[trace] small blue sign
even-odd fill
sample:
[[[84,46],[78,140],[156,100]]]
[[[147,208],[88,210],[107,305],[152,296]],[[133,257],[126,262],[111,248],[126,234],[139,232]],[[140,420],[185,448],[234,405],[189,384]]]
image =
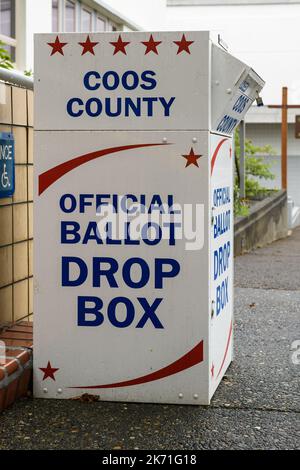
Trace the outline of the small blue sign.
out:
[[[15,188],[15,157],[14,138],[12,133],[0,132],[0,198],[10,197],[14,194]]]

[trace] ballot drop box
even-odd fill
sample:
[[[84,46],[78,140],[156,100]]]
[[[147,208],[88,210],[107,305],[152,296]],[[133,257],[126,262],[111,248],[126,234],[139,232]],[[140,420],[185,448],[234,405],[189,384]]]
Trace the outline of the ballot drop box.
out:
[[[260,92],[264,82],[251,68],[214,43],[209,32],[114,32],[110,33],[39,34],[35,37],[34,283],[34,393],[36,397],[68,399],[86,394],[97,395],[101,400],[185,404],[208,404],[233,357],[233,147],[232,136],[236,127]]]

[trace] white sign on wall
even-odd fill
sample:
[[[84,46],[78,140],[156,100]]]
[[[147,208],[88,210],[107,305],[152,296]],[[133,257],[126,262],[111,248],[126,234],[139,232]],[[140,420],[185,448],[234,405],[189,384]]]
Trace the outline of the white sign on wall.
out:
[[[232,358],[233,319],[232,315],[233,223],[233,162],[231,132],[221,134],[211,133],[218,116],[211,107],[211,60],[212,48],[209,33],[203,32],[117,33],[37,35],[35,41],[35,251],[34,391],[37,397],[68,398],[87,393],[99,395],[101,400],[174,403],[208,404]],[[237,60],[241,80],[249,68]],[[231,99],[224,89],[223,110]],[[234,76],[232,87],[240,85]]]

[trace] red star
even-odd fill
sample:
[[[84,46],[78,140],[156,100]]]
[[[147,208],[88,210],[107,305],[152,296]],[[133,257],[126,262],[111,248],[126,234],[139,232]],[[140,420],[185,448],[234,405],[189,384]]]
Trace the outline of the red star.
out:
[[[128,44],[130,44],[130,42],[126,42],[122,40],[121,35],[119,35],[118,40],[115,42],[111,42],[109,43],[115,47],[114,54],[112,55],[114,55],[119,52],[121,52],[126,55],[127,55],[125,49]]]
[[[157,46],[161,44],[162,41],[154,41],[153,35],[151,33],[149,41],[146,41],[142,42],[146,47],[145,55],[149,53],[149,52],[153,52],[158,55]]]
[[[182,39],[179,41],[173,41],[178,47],[177,55],[183,51],[188,52],[186,53],[190,54],[189,46],[195,42],[193,41],[187,41],[185,37],[185,34],[183,34]]]
[[[187,155],[182,155],[182,157],[186,158],[187,161],[185,167],[187,167],[192,164],[198,167],[199,167],[197,160],[203,155],[196,155],[194,152],[193,148],[191,148],[190,153]]]
[[[48,45],[52,47],[52,49],[51,56],[58,52],[59,53],[62,55],[64,55],[63,48],[64,46],[68,44],[69,43],[64,43],[59,40],[58,36],[56,36],[55,42],[51,43],[47,43]]]
[[[83,48],[81,56],[89,52],[94,55],[95,55],[94,51],[94,47],[98,44],[100,43],[96,42],[92,42],[90,39],[89,34],[85,42],[79,42],[78,44],[82,46]]]
[[[55,381],[55,379],[54,374],[60,369],[51,367],[51,364],[49,360],[46,368],[39,368],[44,374],[43,381],[49,377],[50,378]]]
[[[211,370],[211,376],[214,377],[214,367],[215,369],[214,363],[212,363]]]

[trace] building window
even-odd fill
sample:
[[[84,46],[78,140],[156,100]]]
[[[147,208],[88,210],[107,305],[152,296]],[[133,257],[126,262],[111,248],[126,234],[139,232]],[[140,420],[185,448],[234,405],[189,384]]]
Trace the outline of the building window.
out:
[[[119,29],[118,26],[116,24],[109,22],[108,26],[107,31],[115,32],[116,31],[120,31],[120,27]]]
[[[4,44],[3,48],[7,50],[13,62],[15,61],[15,49],[16,45],[15,34],[15,0],[0,0],[0,40]]]
[[[111,21],[97,9],[93,9],[86,5],[84,1],[74,0],[52,0],[52,32],[76,32],[74,31],[88,32],[120,31],[122,26]],[[15,2],[15,0],[10,2],[0,0],[0,5],[7,3],[11,4]]]
[[[74,2],[70,0],[66,0],[65,3],[65,32],[75,32],[76,28],[76,7],[75,2]]]
[[[59,9],[58,0],[52,0],[52,32],[58,32],[59,28]]]
[[[106,27],[106,23],[104,19],[101,17],[97,16],[96,21],[96,32],[101,32],[105,31]]]
[[[81,15],[81,31],[85,32],[89,32],[92,31],[92,12],[86,9],[87,8],[82,8]]]

